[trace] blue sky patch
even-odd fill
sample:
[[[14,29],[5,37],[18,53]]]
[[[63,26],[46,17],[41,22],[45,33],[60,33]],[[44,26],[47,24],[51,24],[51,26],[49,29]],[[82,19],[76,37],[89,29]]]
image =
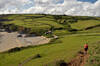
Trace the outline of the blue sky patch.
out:
[[[64,0],[54,0],[54,1],[56,4],[63,3],[64,3]]]
[[[22,9],[27,9],[34,6],[34,0],[29,0],[32,2],[28,4],[25,4],[23,7],[22,5]]]
[[[77,1],[87,2],[94,3],[98,0],[79,0]]]

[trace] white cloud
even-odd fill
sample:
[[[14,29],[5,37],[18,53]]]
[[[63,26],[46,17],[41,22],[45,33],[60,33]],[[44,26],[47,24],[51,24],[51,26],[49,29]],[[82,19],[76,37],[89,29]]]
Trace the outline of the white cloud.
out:
[[[0,0],[0,14],[2,14],[6,13],[4,14],[8,13],[6,14],[13,13],[39,13],[54,14],[59,14],[74,15],[89,16],[100,16],[100,0],[96,1],[98,2],[92,3],[86,2],[82,2],[75,0],[64,0],[64,3],[56,3],[61,0],[54,0],[56,1],[52,0],[4,0],[2,1]],[[28,5],[32,3],[34,3],[34,6],[32,6],[28,8],[27,7],[25,10],[24,5]]]

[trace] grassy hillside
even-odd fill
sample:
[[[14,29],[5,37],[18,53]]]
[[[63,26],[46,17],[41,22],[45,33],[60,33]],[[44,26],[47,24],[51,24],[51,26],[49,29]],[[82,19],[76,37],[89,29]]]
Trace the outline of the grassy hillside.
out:
[[[65,36],[65,37],[60,39],[61,43],[52,44],[40,46],[33,48],[35,47],[25,49],[21,51],[12,53],[4,53],[0,54],[0,60],[1,58],[0,65],[1,66],[7,66],[5,65],[10,66],[18,66],[19,63],[32,56],[36,56],[34,55],[39,54],[43,57],[35,59],[34,59],[24,65],[27,66],[34,66],[32,65],[38,66],[42,66],[46,64],[48,64],[48,65],[51,64],[50,66],[53,66],[53,62],[59,60],[65,60],[66,62],[70,61],[70,59],[74,57],[76,53],[80,50],[85,42],[88,42],[90,44],[99,40],[100,38],[100,36],[95,36],[95,34],[89,36],[87,35],[75,35]]]
[[[77,29],[80,30],[84,30],[89,27],[93,26],[98,25],[100,24],[100,21],[98,20],[83,20],[85,21],[79,20],[78,22],[71,25],[72,27]]]
[[[77,52],[83,49],[83,45],[86,43],[87,43],[91,46],[94,43],[100,40],[100,34],[99,29],[100,27],[94,27],[100,24],[100,18],[93,17],[89,17],[69,16],[65,16],[59,15],[61,16],[49,15],[19,15],[15,14],[17,15],[5,15],[1,16],[0,20],[1,18],[0,23],[4,24],[1,26],[6,29],[8,29],[9,28],[12,32],[14,28],[17,31],[27,31],[24,33],[34,33],[38,35],[41,35],[48,36],[43,34],[49,30],[52,30],[53,32],[52,36],[54,34],[60,37],[58,38],[60,39],[52,40],[52,42],[44,45],[31,47],[26,48],[16,52],[10,52],[0,53],[0,66],[19,66],[17,65],[30,57],[35,56],[38,54],[42,57],[33,58],[30,62],[24,64],[24,66],[46,66],[44,65],[51,66],[59,66],[57,65],[56,65],[58,61],[63,60],[67,63],[68,62],[77,54]],[[87,29],[85,29],[89,27],[93,27],[94,28]],[[23,29],[20,29],[20,27],[23,27]],[[28,29],[30,30],[25,30]]]

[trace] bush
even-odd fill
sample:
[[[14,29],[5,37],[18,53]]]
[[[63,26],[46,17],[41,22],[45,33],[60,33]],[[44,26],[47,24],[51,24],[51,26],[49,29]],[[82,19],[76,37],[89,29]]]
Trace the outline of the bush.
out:
[[[18,47],[8,50],[9,53],[14,52],[21,51],[21,48]]]
[[[48,64],[42,66],[68,66],[68,64],[63,60],[56,60],[56,61],[48,63]]]
[[[18,31],[18,26],[14,25],[12,25],[8,28],[12,31]]]
[[[58,66],[68,66],[68,65],[64,60],[61,60],[55,64],[58,64]]]
[[[47,29],[37,28],[33,28],[28,32],[31,34],[42,35],[47,31]]]
[[[35,54],[37,55],[33,58],[40,58],[43,57],[39,54]]]

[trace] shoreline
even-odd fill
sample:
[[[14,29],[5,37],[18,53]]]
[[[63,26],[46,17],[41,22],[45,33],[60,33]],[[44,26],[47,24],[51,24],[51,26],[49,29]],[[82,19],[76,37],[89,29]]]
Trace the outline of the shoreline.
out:
[[[50,42],[50,38],[48,38],[41,36],[28,37],[24,38],[26,37],[17,37],[18,33],[16,32],[9,33],[7,32],[0,32],[1,37],[0,38],[1,39],[3,40],[0,40],[0,52],[4,52],[14,48],[19,47],[19,48],[22,47],[33,46],[42,45]],[[3,36],[2,37],[2,35],[3,35]]]

